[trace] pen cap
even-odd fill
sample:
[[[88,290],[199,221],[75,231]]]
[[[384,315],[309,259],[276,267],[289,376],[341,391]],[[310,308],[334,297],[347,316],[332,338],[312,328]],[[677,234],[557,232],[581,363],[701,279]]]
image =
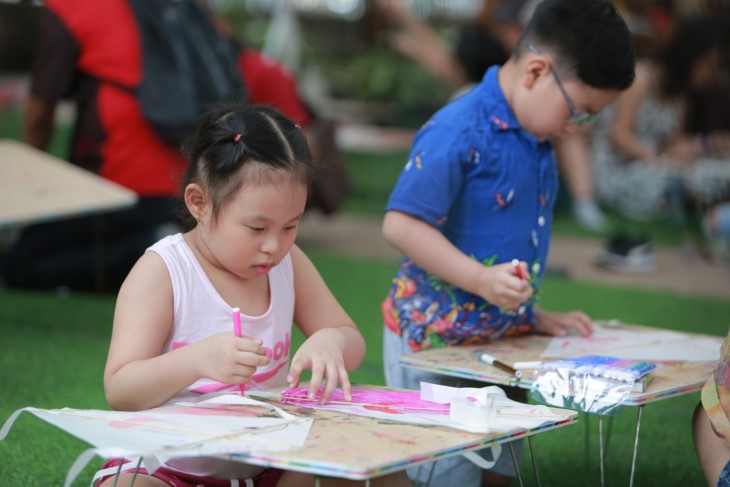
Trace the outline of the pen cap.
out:
[[[494,364],[495,358],[492,356],[486,353],[483,352],[478,355],[478,360],[489,365],[493,365]]]

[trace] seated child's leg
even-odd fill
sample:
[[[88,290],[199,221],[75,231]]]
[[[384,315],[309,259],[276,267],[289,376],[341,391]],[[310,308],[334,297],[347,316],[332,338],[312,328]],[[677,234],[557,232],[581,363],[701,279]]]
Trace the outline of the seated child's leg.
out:
[[[130,485],[133,480],[135,487],[195,487],[202,485],[209,487],[228,487],[232,484],[230,480],[201,476],[183,472],[163,466],[157,469],[151,475],[144,467],[140,468],[135,476],[136,460],[128,460],[112,459],[106,461],[97,475],[101,477],[98,487],[111,487],[115,485]],[[287,472],[274,468],[269,468],[250,479],[255,487],[274,487],[278,485],[281,477]],[[123,464],[117,480],[116,477],[120,463]],[[239,485],[243,485],[248,479],[239,479]]]
[[[421,381],[455,387],[487,387],[486,383],[451,377],[420,370],[401,367],[398,363],[400,355],[413,353],[406,340],[385,328],[383,342],[384,367],[387,387],[419,390]],[[457,485],[461,487],[480,487],[482,480],[482,470],[470,461],[460,455],[446,459],[437,461],[432,473],[431,469],[433,464],[429,463],[408,469],[408,475],[416,485],[426,485],[430,478],[430,485]],[[503,444],[501,454],[493,468],[486,471],[501,477],[505,482],[516,475],[508,444]],[[526,402],[526,393],[523,389],[504,387],[509,398],[522,402]],[[518,464],[521,457],[522,440],[512,442]],[[493,460],[491,447],[479,451],[479,454],[489,461]]]
[[[696,408],[693,420],[693,431],[695,446],[708,485],[718,485],[718,487],[730,487],[730,449],[723,439],[717,436],[712,428],[710,421],[703,407],[700,403]]]
[[[147,475],[139,474],[135,478],[133,473],[121,473],[116,481],[116,485],[131,485],[132,480],[134,477],[134,487],[169,487],[170,484],[158,478]],[[113,476],[100,483],[98,487],[110,487],[115,485],[115,477]]]
[[[284,472],[276,487],[315,487],[315,476],[298,472],[293,472]],[[405,472],[397,472],[370,480],[370,485],[374,487],[407,487],[412,485]],[[319,485],[322,487],[358,487],[366,485],[364,481],[357,481],[333,478],[319,477]],[[268,485],[260,487],[270,487]]]

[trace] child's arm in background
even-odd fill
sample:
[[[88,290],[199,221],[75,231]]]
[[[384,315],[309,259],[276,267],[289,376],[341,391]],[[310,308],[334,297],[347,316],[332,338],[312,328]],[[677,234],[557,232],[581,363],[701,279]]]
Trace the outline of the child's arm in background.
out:
[[[104,377],[104,382],[107,401],[114,410],[141,410],[159,406],[202,377],[230,384],[241,384],[247,382],[258,366],[269,363],[260,342],[247,338],[237,338],[231,333],[218,334],[200,342],[179,348],[163,355],[162,351],[173,322],[173,297],[172,286],[166,266],[157,254],[146,252],[134,266],[121,288],[117,299],[112,337]]]
[[[629,89],[621,93],[616,101],[615,115],[612,123],[610,135],[611,142],[630,160],[639,160],[650,161],[656,159],[658,155],[658,148],[649,145],[637,137],[635,133],[635,124],[637,115],[644,98],[648,96],[651,89],[652,77],[650,69],[646,64],[638,64],[636,70],[636,79]]]
[[[383,226],[383,233],[386,240],[403,254],[424,270],[467,291],[477,295],[502,308],[511,308],[528,300],[533,293],[528,279],[519,279],[511,262],[492,266],[485,266],[466,255],[449,241],[440,231],[419,219],[399,211],[388,211],[385,216]],[[528,276],[529,272],[525,263],[520,262],[522,274]]]
[[[355,324],[333,295],[317,270],[309,259],[295,244],[291,251],[294,273],[296,299],[294,321],[305,335],[307,339],[293,356],[288,381],[291,387],[297,387],[302,372],[310,368],[312,372],[308,395],[313,399],[322,379],[326,380],[326,387],[320,401],[324,402],[331,395],[339,381],[346,399],[351,400],[351,388],[348,373],[358,367],[364,357],[366,348],[365,341]]]

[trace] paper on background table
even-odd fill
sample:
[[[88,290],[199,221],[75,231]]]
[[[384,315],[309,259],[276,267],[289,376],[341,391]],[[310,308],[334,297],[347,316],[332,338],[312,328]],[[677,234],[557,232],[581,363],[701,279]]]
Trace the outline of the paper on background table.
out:
[[[615,329],[596,326],[592,336],[585,338],[581,336],[555,337],[548,344],[541,356],[545,358],[563,358],[581,355],[609,355],[616,358],[658,361],[715,361],[719,359],[722,339],[702,336],[695,337],[690,335],[663,330],[651,331],[642,331]]]
[[[68,216],[79,215],[132,206],[138,199],[134,192],[79,167],[16,140],[2,139],[0,143],[0,227],[26,223],[46,221]]]
[[[520,379],[479,361],[477,355],[485,350],[506,363],[513,363],[521,361],[544,361],[543,354],[554,337],[534,334],[525,336],[504,338],[482,345],[438,348],[402,355],[399,361],[402,366],[457,377],[488,383],[520,387],[529,389],[534,385],[528,373]],[[644,392],[632,392],[623,404],[629,406],[638,406],[698,391],[712,373],[717,362],[716,358],[703,361],[684,361],[672,358],[670,361],[662,362],[654,372],[654,378]],[[677,333],[676,331],[622,322],[618,331],[639,335],[644,333],[661,332]],[[725,337],[682,332],[680,334],[688,342],[700,338],[717,342],[717,350]],[[617,349],[610,342],[606,342],[598,349],[585,347],[590,354],[613,356]],[[581,349],[575,349],[572,356],[581,355]],[[595,328],[607,328],[607,326],[597,323]]]

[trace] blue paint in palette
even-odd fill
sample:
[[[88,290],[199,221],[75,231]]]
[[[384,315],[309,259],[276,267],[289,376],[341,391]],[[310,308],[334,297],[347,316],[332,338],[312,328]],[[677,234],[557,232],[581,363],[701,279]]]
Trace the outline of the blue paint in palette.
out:
[[[543,370],[570,369],[574,374],[583,375],[590,375],[623,381],[635,381],[650,373],[658,366],[653,362],[617,358],[613,357],[594,355],[586,355],[571,358],[561,359],[543,363]]]

